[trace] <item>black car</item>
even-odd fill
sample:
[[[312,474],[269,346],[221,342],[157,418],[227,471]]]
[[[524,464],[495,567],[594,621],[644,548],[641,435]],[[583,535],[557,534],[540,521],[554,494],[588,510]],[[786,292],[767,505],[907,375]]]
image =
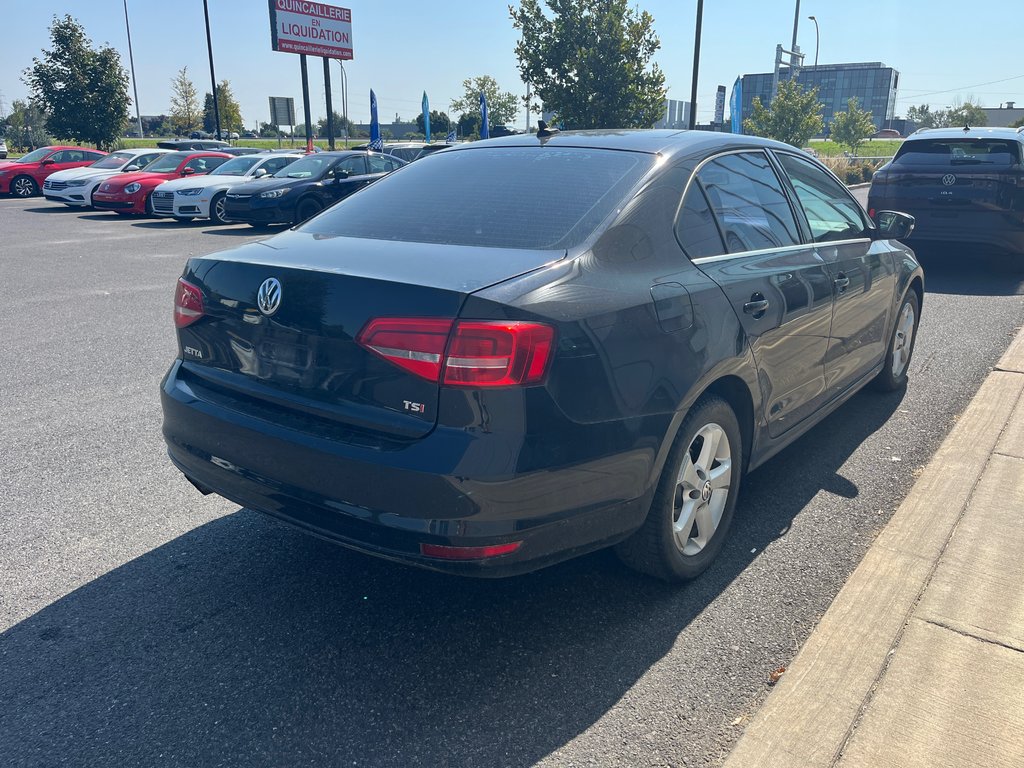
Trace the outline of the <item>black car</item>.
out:
[[[513,575],[612,544],[626,563],[668,581],[694,577],[706,568],[723,544],[744,472],[765,462],[867,384],[889,391],[904,386],[921,308],[924,274],[911,251],[896,240],[913,226],[910,217],[886,211],[877,229],[841,182],[818,163],[793,147],[757,138],[705,132],[613,131],[520,136],[458,146],[411,164],[294,229],[269,240],[187,261],[174,304],[180,353],[162,383],[164,433],[172,461],[195,486],[355,549],[403,562],[474,576]]]
[[[228,143],[213,139],[175,139],[171,140],[162,140],[157,142],[157,147],[179,151],[190,150],[220,150],[231,147]]]
[[[918,131],[903,142],[893,160],[874,175],[868,198],[869,211],[892,209],[908,212],[917,219],[910,242],[972,243],[997,251],[1024,256],[1024,128],[949,128]]]
[[[405,164],[402,160],[383,155],[358,151],[336,151],[308,155],[283,169],[271,177],[234,188],[226,195],[225,213],[227,221],[246,222],[254,226],[285,223],[294,224],[302,222],[338,201]]]

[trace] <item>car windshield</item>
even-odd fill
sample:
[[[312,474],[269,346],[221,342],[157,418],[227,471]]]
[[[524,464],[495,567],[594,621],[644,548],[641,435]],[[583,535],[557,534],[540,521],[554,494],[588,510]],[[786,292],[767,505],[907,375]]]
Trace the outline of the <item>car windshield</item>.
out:
[[[245,156],[240,156],[226,162],[215,170],[217,175],[238,176],[243,176],[255,165],[259,162],[260,158],[254,155],[247,155]]]
[[[53,151],[51,148],[45,147],[30,152],[14,162],[26,164],[31,163],[36,163],[40,161]]]
[[[619,204],[655,162],[653,154],[609,150],[536,146],[532,147],[484,148],[439,153],[402,168],[346,199],[301,229],[315,233],[375,239],[503,248],[562,250],[584,242]]]
[[[302,158],[287,166],[273,175],[278,178],[305,179],[319,176],[337,160],[333,157],[321,157],[313,155]]]
[[[135,157],[132,153],[126,152],[116,152],[103,157],[90,165],[89,167],[97,169],[118,169]]]
[[[921,166],[946,166],[979,165],[1007,167],[1020,162],[1019,145],[1014,139],[965,139],[951,138],[907,141],[902,146],[893,161],[894,165]]]
[[[144,170],[148,173],[175,173],[182,161],[193,153],[183,152],[173,152],[162,156],[148,165]]]

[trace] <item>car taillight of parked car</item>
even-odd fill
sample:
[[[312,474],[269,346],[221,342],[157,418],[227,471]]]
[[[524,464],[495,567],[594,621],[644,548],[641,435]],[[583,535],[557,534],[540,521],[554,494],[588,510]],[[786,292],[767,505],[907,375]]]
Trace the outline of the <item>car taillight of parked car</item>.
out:
[[[199,320],[204,314],[203,298],[200,289],[184,280],[179,278],[176,289],[174,304],[174,323],[177,328],[183,328]]]
[[[357,338],[357,343],[386,360],[422,378],[445,385],[476,387],[494,387],[536,384],[543,379],[553,350],[554,332],[552,327],[539,323],[520,321],[486,321],[427,318],[377,318],[368,322]]]

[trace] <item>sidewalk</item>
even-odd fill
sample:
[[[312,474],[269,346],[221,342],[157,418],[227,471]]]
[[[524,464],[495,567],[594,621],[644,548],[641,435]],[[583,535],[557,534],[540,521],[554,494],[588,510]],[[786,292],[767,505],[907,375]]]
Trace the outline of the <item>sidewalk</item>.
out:
[[[1018,768],[1024,765],[1024,333],[1022,329],[968,407],[748,727],[725,763],[726,768],[876,768],[897,767]]]

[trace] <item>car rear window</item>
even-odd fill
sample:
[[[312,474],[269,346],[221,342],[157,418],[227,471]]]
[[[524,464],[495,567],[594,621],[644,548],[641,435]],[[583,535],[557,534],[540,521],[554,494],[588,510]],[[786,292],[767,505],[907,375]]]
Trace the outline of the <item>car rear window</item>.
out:
[[[567,249],[587,239],[653,165],[656,157],[648,154],[584,148],[535,146],[473,149],[438,153],[409,165],[363,189],[301,228],[319,234],[455,245],[527,249]]]
[[[988,139],[950,138],[907,141],[902,146],[894,158],[894,165],[921,166],[949,166],[978,165],[1006,167],[1020,162],[1020,144],[1012,139]]]

